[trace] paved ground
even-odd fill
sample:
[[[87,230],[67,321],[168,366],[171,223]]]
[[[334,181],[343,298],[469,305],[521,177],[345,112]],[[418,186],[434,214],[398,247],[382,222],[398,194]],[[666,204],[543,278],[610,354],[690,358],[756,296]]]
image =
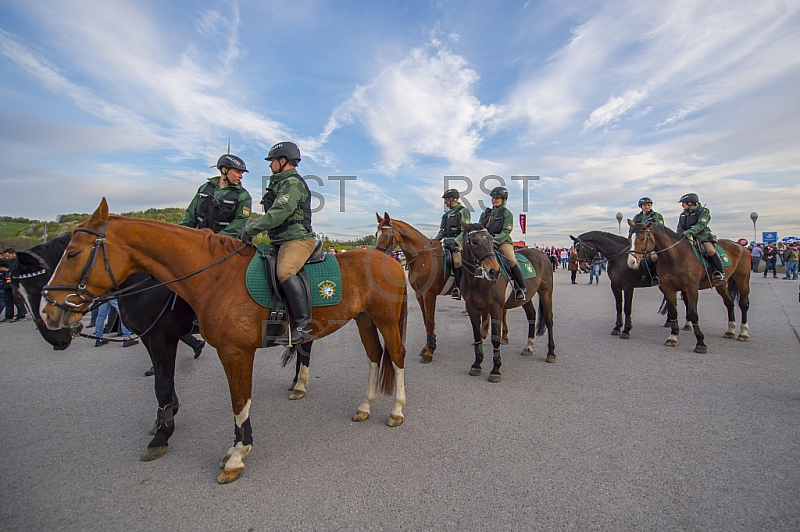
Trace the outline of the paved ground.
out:
[[[701,296],[701,323],[707,335],[708,355],[693,354],[694,336],[682,332],[678,348],[665,348],[664,318],[655,312],[661,299],[656,289],[637,290],[633,336],[627,341],[610,336],[612,297],[605,277],[600,286],[570,285],[566,270],[555,274],[557,364],[544,363],[544,342],[538,338],[533,359],[520,357],[526,327],[522,309],[510,314],[512,339],[504,351],[503,381],[497,385],[466,374],[472,360],[468,323],[459,303],[439,298],[439,350],[430,366],[416,362],[425,337],[418,306],[411,302],[409,319],[406,424],[396,429],[385,425],[392,401],[380,396],[368,421],[356,425],[349,419],[360,402],[367,378],[366,360],[354,324],[316,345],[309,396],[299,402],[285,399],[292,374],[279,366],[279,348],[257,354],[252,415],[255,443],[241,480],[226,486],[216,485],[217,463],[231,442],[233,422],[224,375],[212,348],[195,361],[186,345],[179,352],[177,383],[182,404],[168,454],[153,463],[138,462],[156,406],[144,348],[94,347],[89,340],[79,340],[68,351],[52,352],[29,323],[0,324],[0,441],[2,448],[0,527],[4,530],[536,530],[800,530],[800,319],[797,282],[753,277],[750,344],[721,339],[726,320],[720,298],[708,291]]]

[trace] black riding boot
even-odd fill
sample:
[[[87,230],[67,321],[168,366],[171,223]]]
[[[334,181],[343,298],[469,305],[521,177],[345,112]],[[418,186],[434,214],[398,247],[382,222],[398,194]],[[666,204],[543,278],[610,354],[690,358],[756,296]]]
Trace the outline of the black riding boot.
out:
[[[290,332],[292,345],[305,343],[311,340],[309,324],[311,313],[310,305],[306,288],[300,278],[295,275],[292,275],[280,285],[286,298],[286,302],[291,313],[294,325]],[[289,339],[283,336],[275,340],[275,343],[279,345],[289,345]]]
[[[460,284],[462,273],[462,267],[454,267],[454,286],[451,295],[452,299],[461,300],[462,298],[460,290]]]
[[[514,280],[515,288],[515,300],[523,300],[527,299],[526,293],[526,289],[524,281],[523,274],[521,268],[518,263],[511,269],[511,273]]]
[[[722,263],[721,259],[718,253],[716,253],[709,257],[709,261],[712,265],[715,271],[712,275],[712,280],[717,281],[724,281],[725,279],[724,267]]]

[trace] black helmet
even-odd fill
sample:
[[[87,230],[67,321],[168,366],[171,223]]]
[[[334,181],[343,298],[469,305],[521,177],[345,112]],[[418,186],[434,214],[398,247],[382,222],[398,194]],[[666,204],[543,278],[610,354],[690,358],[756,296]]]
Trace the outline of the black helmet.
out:
[[[246,167],[245,162],[239,157],[235,155],[229,154],[225,154],[219,158],[215,167],[220,170],[224,167],[238,169],[244,172],[249,172]]]
[[[699,204],[699,198],[697,194],[695,193],[689,193],[684,195],[680,198],[679,203],[690,202],[694,203],[695,204]]]
[[[644,204],[648,203],[652,204],[653,203],[651,199],[648,197],[642,197],[640,200],[639,198],[638,205],[640,209],[643,205]]]
[[[498,197],[504,200],[508,200],[508,191],[505,187],[501,186],[497,187],[495,187],[490,193],[491,198],[492,197]]]
[[[295,164],[300,162],[301,158],[300,151],[296,144],[289,142],[281,142],[274,145],[270,150],[265,160],[270,161],[274,159],[286,158],[288,162]]]
[[[460,196],[458,191],[455,189],[449,189],[447,190],[446,190],[442,197],[443,198],[448,198],[459,199]]]

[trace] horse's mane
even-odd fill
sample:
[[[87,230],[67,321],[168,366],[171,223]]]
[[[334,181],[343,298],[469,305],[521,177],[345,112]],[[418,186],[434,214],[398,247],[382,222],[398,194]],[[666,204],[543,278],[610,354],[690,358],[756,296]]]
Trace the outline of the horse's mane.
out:
[[[405,230],[413,234],[409,236],[412,236],[416,237],[424,242],[430,239],[420,231],[408,223],[401,220],[392,218],[392,224],[401,224],[395,227],[400,230]]]
[[[604,237],[610,239],[616,243],[623,244],[628,244],[629,242],[627,238],[608,232],[600,231],[590,231],[579,236],[579,240],[586,239],[592,239],[596,237]]]
[[[653,224],[650,229],[654,229],[667,235],[674,239],[680,239],[683,237],[675,232],[675,231],[663,225],[659,224]],[[637,226],[642,226],[645,224],[637,224]]]
[[[71,239],[71,233],[64,233],[45,243],[36,245],[24,251],[39,254],[43,252],[50,252],[58,256],[62,255],[68,244]]]

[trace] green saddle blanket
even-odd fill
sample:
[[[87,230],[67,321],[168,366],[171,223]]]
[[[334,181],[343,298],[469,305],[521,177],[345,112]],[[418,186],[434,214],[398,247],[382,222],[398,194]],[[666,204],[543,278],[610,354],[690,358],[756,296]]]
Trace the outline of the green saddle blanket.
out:
[[[324,261],[313,264],[306,264],[303,269],[309,282],[312,307],[334,305],[340,303],[342,298],[341,274],[338,262],[334,254],[327,253]],[[267,247],[259,247],[246,272],[246,285],[250,295],[256,303],[267,308],[283,308],[285,303],[276,298],[267,280],[265,264],[263,256],[267,251]]]
[[[516,259],[523,273],[523,279],[526,279],[536,277],[536,273],[534,268],[530,261],[526,257],[519,253],[515,252]],[[498,258],[498,262],[501,266],[502,273],[510,283],[512,279],[510,272],[505,268],[505,261],[500,259],[501,255],[499,252],[495,252]]]
[[[730,258],[726,252],[718,245],[715,244],[715,249],[720,258],[722,262],[723,267],[731,266],[732,263]],[[697,258],[698,258],[705,268],[709,268],[712,267],[708,261],[705,256],[701,255],[699,251],[697,246],[692,246],[692,248]]]

